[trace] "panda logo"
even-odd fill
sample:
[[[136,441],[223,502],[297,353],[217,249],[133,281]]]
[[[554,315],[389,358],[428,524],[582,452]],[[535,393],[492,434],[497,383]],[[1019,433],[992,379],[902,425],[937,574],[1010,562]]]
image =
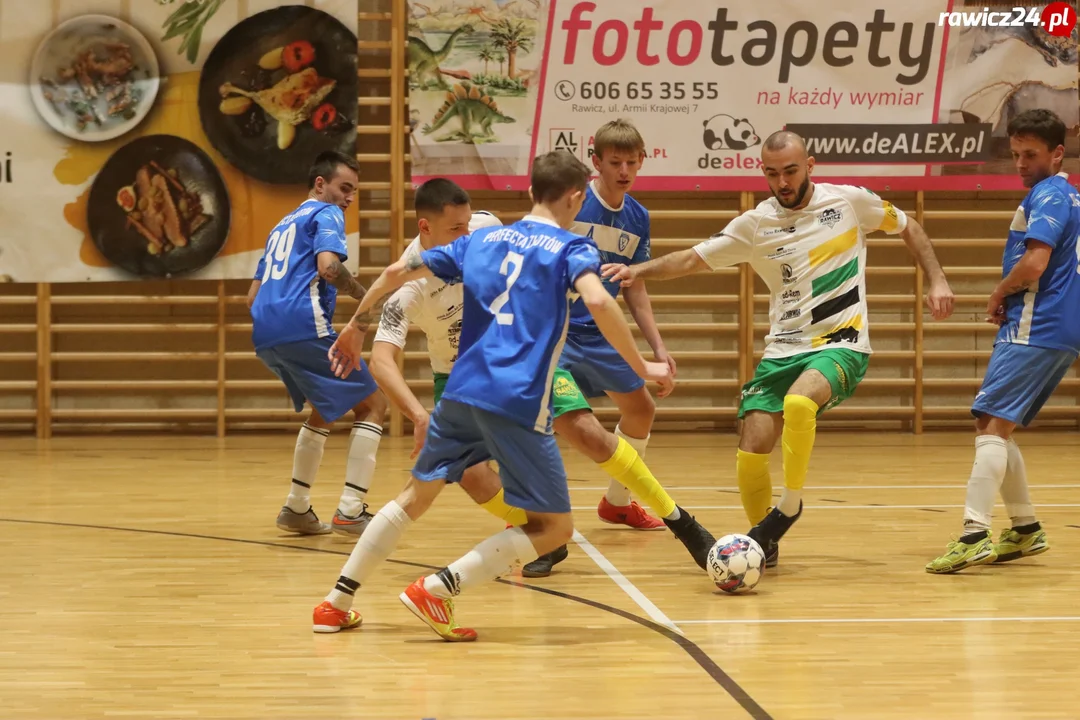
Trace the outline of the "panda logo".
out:
[[[726,114],[718,114],[704,122],[703,142],[709,150],[744,150],[762,142],[747,118],[738,119]]]

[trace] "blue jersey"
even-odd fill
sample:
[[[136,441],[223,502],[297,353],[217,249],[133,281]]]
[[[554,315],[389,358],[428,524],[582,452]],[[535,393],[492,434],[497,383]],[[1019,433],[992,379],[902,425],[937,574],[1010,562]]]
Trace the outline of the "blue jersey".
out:
[[[571,231],[592,239],[599,249],[602,264],[612,263],[637,264],[650,260],[650,221],[648,211],[629,195],[625,195],[622,208],[617,210],[608,207],[595,192],[591,182],[586,192],[586,198]],[[573,304],[571,314],[571,332],[595,333],[599,332],[584,302],[579,299]],[[621,285],[604,281],[604,285],[613,298],[618,296]]]
[[[251,309],[253,320],[253,341],[256,350],[292,342],[335,336],[332,325],[337,290],[318,275],[317,255],[325,251],[334,252],[343,261],[347,259],[343,212],[338,206],[309,199],[280,221],[269,237],[264,255],[259,264],[255,279],[263,281]]]
[[[588,272],[599,273],[600,259],[594,244],[543,219],[529,216],[510,226],[481,229],[446,246],[434,248],[421,254],[424,262],[434,275],[447,283],[464,281],[464,297],[459,352],[442,397],[492,412],[539,433],[551,434],[551,387],[568,328],[569,308],[577,278]]]
[[[1009,296],[1005,299],[1006,319],[999,331],[996,341],[1076,352],[1080,351],[1080,259],[1077,237],[1080,233],[1080,193],[1068,183],[1067,175],[1063,173],[1038,182],[1029,192],[1018,209],[1010,229],[1002,263],[1003,277],[1009,273],[1025,253],[1027,240],[1034,240],[1050,245],[1052,252],[1047,267],[1037,284],[1027,291]]]

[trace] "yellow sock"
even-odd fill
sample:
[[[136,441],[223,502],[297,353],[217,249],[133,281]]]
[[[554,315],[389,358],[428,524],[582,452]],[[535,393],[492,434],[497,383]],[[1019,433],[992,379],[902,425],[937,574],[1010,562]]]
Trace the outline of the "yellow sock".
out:
[[[772,501],[772,484],[769,469],[770,455],[746,452],[740,449],[737,453],[737,477],[740,494],[745,513],[751,525],[757,525],[767,514]]]
[[[599,465],[603,471],[634,493],[661,518],[667,518],[675,512],[676,505],[651,472],[639,455],[622,437],[618,437],[618,445],[612,457]]]
[[[798,511],[801,496],[816,435],[816,417],[819,407],[815,402],[805,396],[787,395],[784,400],[784,428],[782,434],[783,468],[785,492],[778,507],[785,515],[794,516]]]
[[[508,505],[505,501],[504,496],[504,490],[500,488],[498,492],[493,498],[486,502],[479,504],[483,509],[496,517],[505,521],[515,526],[523,526],[527,521],[525,510]]]

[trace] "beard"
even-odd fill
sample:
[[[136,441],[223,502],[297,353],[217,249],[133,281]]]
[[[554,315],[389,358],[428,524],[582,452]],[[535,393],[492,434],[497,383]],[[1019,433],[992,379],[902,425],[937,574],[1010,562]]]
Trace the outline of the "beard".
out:
[[[808,174],[796,192],[793,200],[789,202],[785,202],[779,194],[774,192],[774,196],[782,207],[789,209],[796,207],[801,204],[809,188],[810,182],[810,178]]]

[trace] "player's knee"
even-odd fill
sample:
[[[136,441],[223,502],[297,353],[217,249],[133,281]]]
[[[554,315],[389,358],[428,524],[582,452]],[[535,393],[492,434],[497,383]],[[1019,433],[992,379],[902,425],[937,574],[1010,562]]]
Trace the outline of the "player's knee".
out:
[[[408,515],[411,519],[416,520],[428,510],[441,489],[445,482],[441,480],[427,482],[410,477],[405,487],[397,497],[396,502]]]
[[[309,418],[304,422],[311,427],[319,429],[331,429],[334,424],[328,422],[320,415],[316,409],[312,408]]]
[[[565,438],[580,452],[595,462],[604,462],[611,457],[617,446],[617,439],[610,433],[605,430],[593,413],[583,410],[568,412],[554,420],[554,428],[557,433]]]
[[[801,427],[814,422],[819,408],[818,404],[812,399],[803,395],[790,393],[784,397],[784,406],[783,415],[785,424],[791,427]]]
[[[472,500],[478,504],[486,503],[496,496],[502,487],[498,475],[486,464],[479,464],[471,467],[464,473],[460,483],[461,487]]]
[[[634,413],[647,421],[651,424],[655,415],[656,405],[654,398],[645,387],[641,387],[634,395]]]
[[[738,448],[746,453],[765,454],[770,453],[775,445],[778,433],[779,415],[750,410],[743,419]]]
[[[542,538],[540,544],[553,548],[568,543],[573,535],[573,519],[571,513],[551,513],[537,514],[529,513],[526,525],[522,527],[527,533],[538,535]],[[548,551],[544,549],[541,554]]]
[[[552,521],[548,527],[548,532],[551,539],[558,546],[568,543],[571,539],[573,535],[573,521],[571,513],[565,513],[552,516]]]
[[[354,410],[357,414],[366,413],[369,421],[377,424],[381,424],[385,417],[388,407],[388,401],[385,395],[379,389],[359,404]]]

